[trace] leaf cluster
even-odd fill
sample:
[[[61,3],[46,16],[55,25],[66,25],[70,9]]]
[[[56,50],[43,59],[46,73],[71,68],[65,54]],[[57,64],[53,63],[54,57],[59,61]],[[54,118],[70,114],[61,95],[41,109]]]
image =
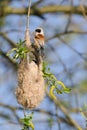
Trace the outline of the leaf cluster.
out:
[[[68,93],[72,90],[71,89],[66,87],[62,82],[57,80],[55,76],[50,72],[50,68],[48,68],[46,63],[44,61],[43,66],[43,71],[42,69],[43,73],[43,76],[45,79],[48,86],[51,86],[51,89],[54,90],[54,87],[57,94],[62,94],[63,92]],[[61,87],[61,89],[59,89],[59,84]]]
[[[22,130],[29,130],[30,127],[32,130],[34,130],[34,124],[32,123],[33,113],[30,114],[26,115],[25,114],[24,118],[20,119],[20,122],[23,123],[23,127]]]
[[[17,47],[10,50],[7,54],[8,57],[12,52],[15,52],[13,58],[13,59],[17,59],[16,60],[21,58],[25,58],[27,53],[29,52],[29,51],[26,46],[25,43],[25,41],[23,41],[20,39],[21,40],[17,43]]]

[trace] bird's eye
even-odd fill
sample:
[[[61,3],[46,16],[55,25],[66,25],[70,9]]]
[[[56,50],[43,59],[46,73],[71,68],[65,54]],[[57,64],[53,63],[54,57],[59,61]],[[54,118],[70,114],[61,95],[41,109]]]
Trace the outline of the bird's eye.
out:
[[[36,29],[35,31],[39,33],[41,32],[41,29]]]

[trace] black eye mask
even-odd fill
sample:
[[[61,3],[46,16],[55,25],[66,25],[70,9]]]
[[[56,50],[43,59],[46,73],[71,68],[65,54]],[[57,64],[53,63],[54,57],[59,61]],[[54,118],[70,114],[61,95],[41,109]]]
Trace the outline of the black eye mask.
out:
[[[35,31],[39,33],[41,32],[41,29],[36,29]]]

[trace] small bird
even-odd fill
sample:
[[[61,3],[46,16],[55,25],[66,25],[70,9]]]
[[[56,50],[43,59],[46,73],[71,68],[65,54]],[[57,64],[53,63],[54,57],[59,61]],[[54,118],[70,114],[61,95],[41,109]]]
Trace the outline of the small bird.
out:
[[[42,58],[44,55],[44,33],[42,28],[37,28],[34,33],[34,43],[36,46],[38,50],[41,54]]]
[[[42,28],[38,28],[36,29],[35,30],[33,34],[34,34],[34,42],[33,46],[35,50],[35,54],[36,58],[38,64],[42,61],[40,60],[44,58],[44,33]]]

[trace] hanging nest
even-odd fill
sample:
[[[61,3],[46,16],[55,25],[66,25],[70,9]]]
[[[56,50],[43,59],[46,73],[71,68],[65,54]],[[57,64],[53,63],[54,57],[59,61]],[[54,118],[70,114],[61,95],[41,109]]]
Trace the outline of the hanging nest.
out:
[[[40,68],[38,71],[38,67],[36,63],[32,61],[33,62],[28,63],[30,62],[27,62],[27,58],[25,59],[23,59],[20,63],[18,69],[18,87],[16,89],[16,96],[19,104],[23,105],[26,108],[30,109],[34,108],[43,100],[44,96],[44,81],[42,71],[42,63],[40,64]]]
[[[43,60],[40,60],[42,61],[38,63],[40,64],[36,64],[36,63],[30,56],[30,54],[35,54],[34,56],[34,58],[36,54],[36,50],[35,48],[31,48],[33,49],[33,53],[31,52],[29,52],[26,56],[26,58],[22,58],[19,65],[18,66],[18,87],[16,89],[16,95],[18,103],[22,105],[25,108],[30,109],[34,108],[43,100],[44,96],[44,85],[45,87],[44,80],[42,70],[42,68]],[[28,49],[32,47],[31,42],[29,36],[29,32],[27,29],[26,34],[26,38],[25,36],[26,41],[26,45]],[[37,60],[37,58],[34,59]]]

